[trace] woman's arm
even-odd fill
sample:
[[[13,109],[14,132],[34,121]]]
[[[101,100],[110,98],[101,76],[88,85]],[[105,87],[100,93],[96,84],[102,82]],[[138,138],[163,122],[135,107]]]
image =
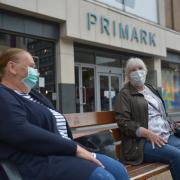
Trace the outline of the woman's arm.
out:
[[[2,92],[0,95],[0,140],[3,142],[21,150],[24,151],[41,155],[76,155],[77,145],[75,142],[64,138],[56,134],[50,132],[39,127],[29,123],[27,120],[27,115],[23,108],[15,99],[10,96],[2,96]]]
[[[8,104],[5,99],[0,96],[0,140],[5,143],[15,147],[18,150],[40,155],[72,155],[84,159],[91,161],[98,166],[104,167],[99,160],[95,159],[91,152],[89,152],[75,143],[74,141],[67,139],[61,137],[60,135],[52,133],[39,127],[29,123],[26,119],[27,113],[23,110],[22,106],[15,101],[13,103],[12,99],[8,99]]]
[[[96,157],[93,156],[94,152],[93,154],[85,149],[78,145],[77,146],[77,154],[76,152],[77,157],[91,161],[96,164],[96,165],[104,168],[103,164],[98,160],[97,161]]]
[[[118,125],[120,129],[125,135],[133,137],[136,137],[136,131],[140,126],[141,125],[137,122],[133,120],[132,119],[131,115],[132,117],[130,102],[129,95],[123,91],[121,91],[117,97],[116,100],[115,106],[116,118]]]

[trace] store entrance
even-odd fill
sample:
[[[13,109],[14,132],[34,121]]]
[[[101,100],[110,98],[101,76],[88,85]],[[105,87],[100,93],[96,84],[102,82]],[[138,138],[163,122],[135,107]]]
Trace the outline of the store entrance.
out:
[[[120,68],[106,67],[97,67],[96,70],[97,70],[96,75],[96,80],[97,86],[96,84],[97,90],[97,111],[112,111],[114,108],[115,98],[117,95],[122,85],[123,80],[123,76],[122,71]]]
[[[95,95],[95,88],[94,84],[95,70],[94,66],[85,64],[76,64],[75,69],[75,95],[76,101],[75,99],[76,105],[76,112],[91,112],[95,111],[95,100],[96,102]]]
[[[81,64],[76,64],[75,69],[75,85],[76,93],[75,91],[76,97],[76,112],[83,112],[104,111],[108,111],[113,110],[114,101],[116,96],[119,91],[123,81],[123,77],[121,68],[108,67],[102,66],[93,65]]]

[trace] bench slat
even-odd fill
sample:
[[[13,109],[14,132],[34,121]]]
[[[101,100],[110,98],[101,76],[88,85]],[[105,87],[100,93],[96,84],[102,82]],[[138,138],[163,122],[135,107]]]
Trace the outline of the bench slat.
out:
[[[165,164],[157,163],[152,163],[148,164],[144,164],[137,166],[133,166],[127,167],[128,171],[128,173],[130,177],[131,180],[143,180],[159,174],[168,170],[169,170],[169,166]]]
[[[80,113],[66,114],[64,115],[68,122],[71,128],[84,127],[84,126],[99,125],[106,124],[115,123],[115,118],[114,120],[115,112],[91,112],[89,113]]]
[[[127,170],[133,172],[135,170],[147,167],[152,165],[153,164],[155,163],[142,163],[144,164],[134,165],[129,165],[128,163],[127,168]]]

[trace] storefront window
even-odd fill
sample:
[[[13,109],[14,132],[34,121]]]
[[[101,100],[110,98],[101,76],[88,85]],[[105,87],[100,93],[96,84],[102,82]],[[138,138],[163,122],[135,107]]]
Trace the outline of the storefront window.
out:
[[[149,20],[157,23],[158,22],[157,11],[157,0],[146,1],[142,0],[126,0],[124,1],[125,3],[125,11],[136,15]]]
[[[147,57],[140,57],[139,55],[117,51],[85,45],[76,43],[74,51],[75,61],[75,86],[76,108],[76,113],[82,112],[105,111],[112,111],[114,108],[115,99],[119,91],[123,85],[124,80],[125,76],[125,68],[127,60],[131,57],[139,57],[143,59],[152,60]]]
[[[123,10],[123,0],[96,0],[94,1],[98,1],[105,4],[109,5],[113,7],[115,7],[119,9]]]
[[[103,57],[99,56],[96,56],[96,63],[97,65],[108,66],[117,67],[121,67],[122,65],[122,61],[118,60],[120,59],[115,58],[111,58],[102,56]]]
[[[162,62],[162,94],[165,101],[165,105],[168,110],[171,111],[175,111],[180,109],[180,66],[179,64],[164,62]]]
[[[22,37],[20,36],[2,33],[0,35],[0,51],[1,51],[10,47],[14,47],[21,48],[25,49],[30,52],[33,56],[40,73],[40,78],[39,85],[37,88],[47,97],[52,101],[54,105],[56,105],[56,101],[55,80],[55,47],[55,43],[54,43],[50,41],[41,40],[33,38]]]
[[[147,0],[96,0],[94,1],[98,1],[104,4],[106,4],[114,8],[116,8],[127,12],[141,17],[146,19],[157,23],[158,22],[157,9],[157,0],[145,1]]]

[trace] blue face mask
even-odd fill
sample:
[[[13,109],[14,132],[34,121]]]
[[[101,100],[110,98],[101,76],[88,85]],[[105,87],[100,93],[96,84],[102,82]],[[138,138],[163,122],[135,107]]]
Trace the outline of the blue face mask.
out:
[[[39,79],[39,73],[37,69],[30,67],[28,67],[28,76],[27,77],[23,79],[23,82],[28,89],[32,89],[37,83],[37,82]]]

